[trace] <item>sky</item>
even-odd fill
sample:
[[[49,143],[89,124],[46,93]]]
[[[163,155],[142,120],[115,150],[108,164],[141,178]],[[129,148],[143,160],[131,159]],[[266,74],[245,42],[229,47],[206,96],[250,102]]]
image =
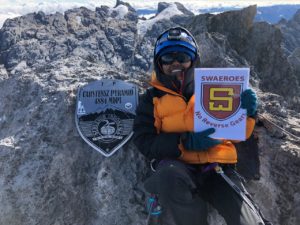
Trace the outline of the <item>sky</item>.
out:
[[[57,12],[63,12],[69,9],[83,6],[93,10],[97,7],[104,5],[111,7],[114,7],[116,3],[116,0],[49,0],[0,0],[0,27],[2,27],[3,22],[8,18],[12,18],[34,12],[41,11],[45,12],[47,14],[51,14]],[[300,4],[300,0],[232,0],[149,0],[145,1],[139,0],[124,0],[122,1],[127,2],[137,10],[140,9],[157,9],[158,2],[178,2],[183,3],[186,8],[195,13],[199,9],[217,7],[231,7],[233,6],[239,8],[245,7],[249,5],[257,4],[259,6],[268,6],[278,4]]]

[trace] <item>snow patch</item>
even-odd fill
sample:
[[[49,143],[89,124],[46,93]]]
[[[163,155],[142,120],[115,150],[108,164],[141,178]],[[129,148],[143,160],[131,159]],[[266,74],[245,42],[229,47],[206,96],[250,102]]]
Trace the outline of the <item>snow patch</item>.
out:
[[[25,62],[24,60],[20,62],[14,69],[14,71],[24,71],[22,70],[26,69],[27,65],[26,60]]]
[[[0,146],[10,147],[14,147],[14,138],[12,137],[7,137],[5,138],[0,140]]]
[[[143,36],[144,36],[147,31],[148,30],[152,28],[153,24],[158,22],[159,21],[164,19],[168,20],[172,17],[176,15],[182,15],[183,13],[179,10],[178,9],[175,3],[172,3],[172,4],[161,12],[155,17],[153,19],[145,20],[139,20],[137,25],[138,29],[138,35],[142,37]]]
[[[80,16],[76,16],[76,20],[79,25],[82,25],[82,21]]]
[[[1,65],[0,66],[0,81],[4,80],[8,78],[8,74],[6,69],[3,64]]]
[[[128,7],[123,5],[120,5],[115,8],[110,8],[110,15],[114,12],[118,13],[116,14],[118,15],[114,18],[120,19],[124,19],[124,18],[128,13]]]
[[[155,16],[155,13],[150,13],[152,14],[141,14],[140,17],[143,17],[147,19],[151,19],[150,18]]]

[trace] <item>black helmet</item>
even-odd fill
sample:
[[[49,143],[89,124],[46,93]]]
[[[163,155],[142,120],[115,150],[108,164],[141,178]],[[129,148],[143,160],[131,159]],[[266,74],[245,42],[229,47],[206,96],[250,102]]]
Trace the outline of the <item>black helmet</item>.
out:
[[[192,61],[194,61],[198,54],[198,47],[196,42],[192,35],[191,36],[190,32],[185,29],[181,27],[175,27],[167,30],[162,33],[157,39],[154,50],[154,57],[155,61],[162,55],[163,55],[170,52],[183,52],[187,54],[191,57]]]
[[[174,27],[167,30],[160,34],[156,41],[154,51],[154,69],[156,73],[156,78],[166,87],[172,90],[177,91],[179,86],[181,87],[183,95],[189,98],[193,93],[193,88],[194,70],[195,66],[199,65],[200,63],[197,44],[194,38],[189,31],[181,27]],[[173,52],[183,52],[187,54],[191,57],[192,62],[191,67],[184,71],[183,75],[184,77],[184,84],[177,80],[176,76],[166,76],[163,72],[159,60],[162,55]]]

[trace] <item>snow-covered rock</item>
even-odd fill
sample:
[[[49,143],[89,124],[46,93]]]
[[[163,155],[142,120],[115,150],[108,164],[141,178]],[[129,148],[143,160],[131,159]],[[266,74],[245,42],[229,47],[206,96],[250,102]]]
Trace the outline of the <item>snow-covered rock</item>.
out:
[[[169,19],[176,15],[182,15],[183,13],[178,9],[176,4],[174,3],[170,3],[168,7],[160,11],[158,15],[157,15],[153,18],[146,20],[139,20],[137,27],[138,27],[139,34],[140,36],[144,36],[148,29],[151,30],[153,25],[159,21],[164,20],[171,20]]]

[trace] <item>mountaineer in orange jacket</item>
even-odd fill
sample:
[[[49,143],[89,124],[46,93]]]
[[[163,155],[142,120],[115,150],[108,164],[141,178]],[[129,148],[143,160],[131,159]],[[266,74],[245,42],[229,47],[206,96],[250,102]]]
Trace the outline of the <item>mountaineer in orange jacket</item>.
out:
[[[167,30],[160,35],[155,43],[154,56],[154,69],[151,82],[152,87],[142,96],[137,110],[134,125],[134,142],[139,150],[150,160],[156,162],[156,171],[145,183],[146,190],[153,194],[157,194],[160,202],[165,210],[169,212],[177,225],[207,225],[207,202],[214,206],[224,218],[228,225],[243,225],[268,224],[262,217],[258,209],[250,206],[226,181],[213,170],[208,168],[216,163],[220,166],[241,192],[246,193],[240,177],[235,170],[235,165],[237,161],[237,155],[233,140],[219,140],[208,137],[216,130],[211,128],[201,132],[193,132],[194,128],[194,68],[198,66],[200,62],[197,44],[190,32],[181,27],[175,27]],[[241,107],[247,109],[247,124],[246,128],[247,138],[251,135],[254,128],[257,105],[256,95],[250,88],[241,93]]]

